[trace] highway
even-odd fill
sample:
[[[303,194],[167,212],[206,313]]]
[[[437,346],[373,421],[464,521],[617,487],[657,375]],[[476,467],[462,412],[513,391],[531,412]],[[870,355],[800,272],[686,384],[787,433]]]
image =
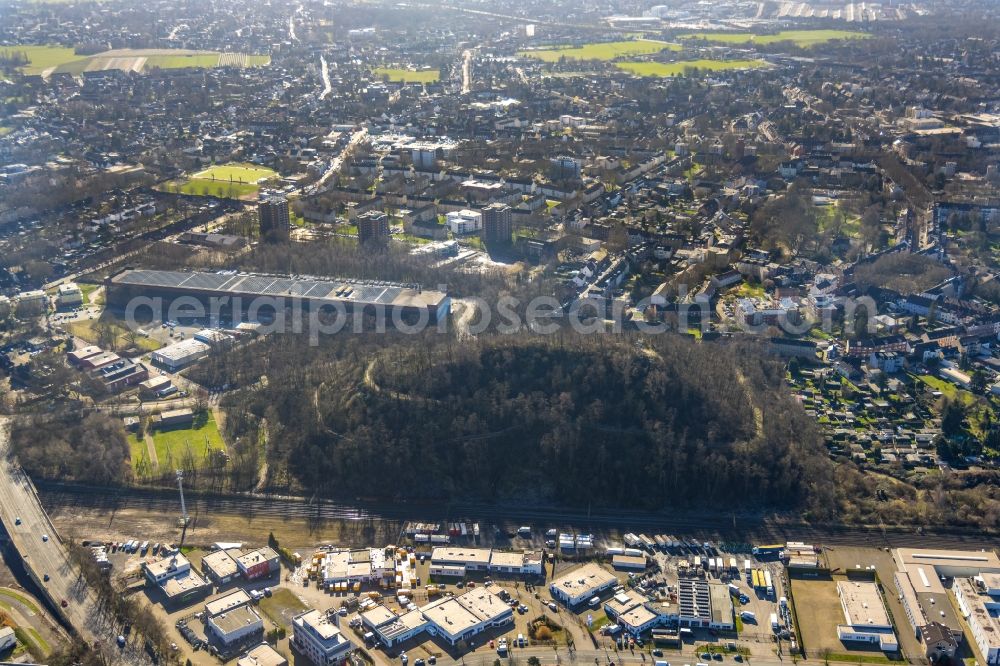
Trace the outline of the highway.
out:
[[[31,480],[9,457],[9,442],[10,422],[8,417],[0,417],[0,521],[9,535],[13,546],[21,556],[26,570],[53,607],[83,640],[92,645],[98,641],[107,646],[113,646],[117,635],[116,628],[105,623],[97,609],[97,599],[69,560],[68,551],[57,535],[36,494]],[[130,663],[137,663],[136,655],[128,655]],[[60,607],[63,600],[67,602],[66,608]],[[43,580],[47,574],[50,580]]]
[[[816,526],[770,516],[689,510],[675,510],[661,513],[601,508],[592,511],[535,505],[467,501],[459,502],[424,500],[379,501],[358,499],[345,501],[245,494],[214,495],[189,492],[188,509],[192,514],[272,517],[315,521],[334,520],[438,521],[467,520],[480,522],[486,531],[492,524],[597,531],[605,530],[670,532],[680,537],[739,542],[775,542],[798,540],[830,546],[858,546],[964,548],[995,548],[1000,541],[997,536],[974,531],[917,531],[905,528],[839,525],[831,522]],[[108,512],[127,509],[174,512],[177,508],[176,490],[171,489],[124,488],[117,491],[75,484],[39,482],[39,492],[46,508],[86,507]]]

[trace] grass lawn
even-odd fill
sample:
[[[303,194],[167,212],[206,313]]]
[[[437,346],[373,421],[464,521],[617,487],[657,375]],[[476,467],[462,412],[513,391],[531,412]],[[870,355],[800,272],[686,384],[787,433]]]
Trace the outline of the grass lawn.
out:
[[[647,77],[670,77],[684,75],[691,73],[704,73],[729,70],[757,68],[767,66],[766,62],[762,60],[721,60],[699,59],[698,60],[682,61],[670,63],[648,62],[626,62],[616,63],[619,68],[637,75]]]
[[[155,67],[163,69],[186,68],[211,68],[216,67],[219,63],[220,54],[216,53],[201,53],[197,54],[167,55],[156,55],[148,56],[144,67],[149,68]]]
[[[734,294],[739,298],[764,298],[766,295],[766,291],[763,285],[759,283],[753,283],[743,282],[734,290]]]
[[[71,47],[48,45],[20,45],[0,47],[0,55],[7,57],[16,54],[22,53],[28,58],[28,65],[23,68],[25,74],[39,74],[50,68],[57,67],[72,62],[86,60],[87,56],[77,55]]]
[[[547,62],[557,62],[562,58],[578,60],[600,60],[605,61],[624,56],[645,55],[660,52],[664,50],[679,51],[681,46],[656,40],[641,39],[635,40],[590,43],[576,47],[570,46],[548,49],[528,50],[520,51],[517,55],[533,58]]]
[[[381,78],[385,76],[392,82],[417,83],[433,83],[439,80],[440,74],[438,70],[412,70],[400,68],[376,68],[372,71],[376,77]]]
[[[702,644],[695,649],[696,653],[725,654],[734,654],[749,655],[751,651],[747,647],[738,647],[732,650],[721,644]],[[741,631],[742,623],[737,612],[736,616],[738,632]]]
[[[41,636],[37,630],[32,627],[26,627],[24,628],[31,640],[44,656],[51,653],[51,648],[45,639]]]
[[[186,460],[189,453],[195,466],[200,467],[207,463],[207,452],[215,450],[225,450],[225,445],[213,416],[209,413],[207,418],[195,418],[194,427],[165,430],[156,430],[152,435],[160,470],[173,469]]]
[[[22,594],[8,588],[0,588],[0,597],[5,597],[15,601],[37,615],[41,613],[37,605],[29,598]]]
[[[154,471],[152,468],[152,462],[149,458],[148,451],[144,438],[138,436],[134,433],[130,433],[127,438],[130,450],[130,456],[133,472],[135,476],[141,478],[148,477]]]
[[[599,631],[603,627],[612,623],[605,613],[600,613],[595,616],[591,625],[590,628],[591,631]]]
[[[222,165],[216,165],[194,174],[192,179],[219,180],[228,182],[249,183],[256,183],[261,180],[278,176],[275,171],[267,167],[246,163],[233,163]]]
[[[432,239],[425,238],[405,233],[400,234],[394,234],[392,237],[397,240],[403,242],[420,245],[428,244],[434,242]]]
[[[178,185],[174,184],[167,187],[165,191],[175,191],[185,194],[199,196],[211,196],[219,198],[229,198],[236,199],[255,198],[259,190],[259,185],[253,184],[205,179],[191,179]]]
[[[83,299],[83,304],[90,304],[92,303],[96,305],[103,304],[104,300],[103,296],[96,297],[96,300],[92,299],[92,294],[102,286],[97,284],[77,283],[82,293]]]
[[[788,30],[774,34],[762,35],[740,32],[717,32],[695,33],[680,35],[677,39],[688,40],[700,40],[732,44],[743,44],[750,43],[766,45],[786,41],[791,41],[801,48],[810,48],[817,45],[843,39],[865,39],[871,37],[867,33],[843,30]]]
[[[114,336],[115,348],[120,350],[129,348],[132,341],[130,337],[131,333],[122,323],[115,318],[105,314],[99,319],[90,319],[66,323],[65,327],[69,333],[91,344],[100,344],[100,326],[104,323],[108,324],[109,329]],[[142,336],[137,333],[133,335],[135,347],[142,352],[155,351],[162,346],[158,341]]]
[[[27,74],[40,74],[50,69],[71,74],[79,74],[88,69],[131,68],[133,62],[144,70],[154,67],[165,69],[192,67],[209,68],[220,66],[233,66],[252,67],[270,64],[270,56],[235,53],[223,54],[211,51],[171,54],[139,49],[125,49],[114,55],[96,54],[78,56],[71,47],[51,45],[19,45],[0,48],[0,54],[7,55],[22,53],[28,58],[28,64],[22,70]]]
[[[947,398],[951,400],[958,398],[967,405],[971,404],[975,402],[975,397],[970,393],[959,388],[950,382],[935,376],[923,374],[916,377],[934,390],[939,391]]]
[[[887,657],[880,654],[865,654],[843,653],[831,653],[828,658],[830,661],[843,662],[869,663],[872,664],[889,664],[894,662]]]
[[[160,190],[199,196],[212,196],[220,198],[251,199],[257,196],[259,189],[258,181],[278,176],[275,171],[266,167],[250,164],[233,163],[213,166],[195,174],[183,181],[172,181],[161,186]]]
[[[282,627],[287,631],[291,624],[291,618],[309,608],[288,588],[279,587],[274,589],[271,597],[265,597],[259,601],[259,608],[275,626]]]

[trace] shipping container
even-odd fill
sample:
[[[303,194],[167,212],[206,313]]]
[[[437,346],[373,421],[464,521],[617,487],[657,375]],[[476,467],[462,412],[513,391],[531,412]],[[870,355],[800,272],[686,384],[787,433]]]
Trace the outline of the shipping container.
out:
[[[784,544],[774,544],[770,545],[766,545],[754,546],[752,549],[752,554],[759,557],[761,556],[778,555],[784,548]]]

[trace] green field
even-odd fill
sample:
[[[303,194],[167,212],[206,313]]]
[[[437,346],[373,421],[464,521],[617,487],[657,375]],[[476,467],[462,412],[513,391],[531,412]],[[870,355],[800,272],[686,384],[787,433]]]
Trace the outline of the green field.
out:
[[[163,430],[157,430],[152,434],[159,470],[173,469],[187,462],[189,453],[194,466],[199,467],[206,465],[208,452],[216,450],[225,450],[225,445],[213,416],[209,413],[207,417],[196,417],[194,427]]]
[[[143,438],[133,433],[129,433],[127,439],[130,450],[130,458],[133,471],[136,476],[143,477],[149,475],[151,462],[149,459],[147,447]]]
[[[211,54],[169,55],[159,55],[146,57],[146,68],[157,67],[162,69],[183,68],[211,68],[217,66],[219,59],[219,54]]]
[[[700,60],[681,61],[670,63],[646,62],[628,62],[616,63],[619,68],[637,75],[647,77],[663,77],[682,76],[693,68],[703,73],[739,69],[747,69],[767,66],[767,62],[760,60],[720,60],[698,59]]]
[[[528,50],[520,51],[518,55],[537,59],[547,62],[556,62],[563,58],[578,60],[599,60],[606,61],[625,56],[645,55],[660,52],[664,50],[679,51],[681,47],[675,44],[653,40],[628,40],[623,41],[591,43],[576,47],[570,46],[550,49]]]
[[[48,71],[78,75],[85,71],[96,71],[112,69],[120,69],[130,71],[146,71],[154,67],[164,69],[187,68],[209,68],[223,66],[250,67],[263,66],[270,63],[270,55],[251,55],[239,53],[221,53],[209,51],[171,53],[160,50],[124,49],[89,55],[77,55],[71,47],[51,45],[19,45],[15,46],[0,47],[0,56],[5,57],[23,53],[29,63],[22,68],[25,74],[42,74]]]
[[[133,348],[141,352],[146,352],[158,350],[162,345],[157,341],[133,332],[120,321],[109,313],[105,312],[100,319],[92,319],[80,320],[66,323],[65,328],[67,332],[91,344],[106,346],[113,336],[115,350],[125,350]],[[102,340],[102,333],[106,329],[106,333]]]
[[[172,55],[153,55],[146,58],[145,68],[157,67],[163,69],[188,68],[212,68],[222,66],[229,66],[252,67],[265,66],[270,63],[270,56],[263,55],[230,54],[208,53],[200,53],[196,54]]]
[[[221,180],[229,182],[248,183],[256,184],[260,180],[274,177],[278,174],[270,168],[247,163],[233,163],[229,164],[213,166],[194,174],[191,178],[207,180]]]
[[[272,597],[266,597],[260,600],[259,605],[260,609],[269,620],[277,627],[281,627],[287,630],[291,625],[291,618],[308,609],[294,593],[287,588],[280,587],[273,590]]]
[[[222,198],[246,199],[256,197],[259,190],[259,181],[278,176],[272,169],[251,164],[238,164],[237,163],[210,167],[181,182],[171,182],[161,186],[161,190],[199,196],[212,196]]]
[[[374,68],[373,73],[377,78],[387,77],[392,82],[417,83],[433,83],[439,80],[440,75],[438,70],[411,70],[399,68]]]
[[[64,65],[76,61],[85,61],[88,57],[75,54],[73,48],[60,46],[44,45],[20,45],[0,47],[0,57],[7,58],[22,53],[28,60],[28,65],[22,69],[27,74],[38,74],[47,69]]]
[[[744,44],[751,43],[765,45],[786,41],[790,41],[803,48],[808,48],[835,40],[852,39],[863,39],[871,37],[868,33],[842,30],[791,30],[767,35],[756,35],[752,33],[720,32],[692,33],[678,36],[681,40],[701,40],[720,43],[737,44]]]

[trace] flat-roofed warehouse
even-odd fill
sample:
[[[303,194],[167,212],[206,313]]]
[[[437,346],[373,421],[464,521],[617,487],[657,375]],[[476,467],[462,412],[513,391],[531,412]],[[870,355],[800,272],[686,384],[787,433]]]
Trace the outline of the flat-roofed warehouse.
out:
[[[450,311],[450,298],[445,292],[423,289],[418,286],[352,280],[228,272],[193,272],[127,269],[111,277],[108,282],[108,299],[114,305],[125,306],[131,298],[142,296],[171,300],[184,296],[191,296],[206,304],[206,298],[229,297],[230,302],[222,304],[221,312],[226,312],[234,306],[232,300],[238,298],[240,309],[245,310],[257,298],[285,299],[284,306],[290,307],[293,300],[300,300],[304,308],[341,307],[348,313],[385,311],[387,315],[419,315],[425,311],[432,322],[447,317]]]
[[[992,551],[976,551],[942,550],[919,548],[899,548],[892,551],[897,570],[894,574],[894,580],[906,617],[914,631],[919,634],[923,627],[933,621],[938,622],[950,628],[955,638],[961,643],[964,632],[963,626],[950,603],[940,603],[948,594],[942,579],[956,579],[1000,573],[1000,558]]]
[[[595,563],[589,563],[564,575],[550,584],[550,591],[552,595],[570,607],[586,601],[606,590],[618,584],[617,576]]]
[[[894,652],[898,650],[898,644],[891,619],[885,607],[877,584],[873,582],[841,581],[836,584],[846,623],[837,625],[838,639],[847,642],[864,642],[876,644],[885,652]]]

